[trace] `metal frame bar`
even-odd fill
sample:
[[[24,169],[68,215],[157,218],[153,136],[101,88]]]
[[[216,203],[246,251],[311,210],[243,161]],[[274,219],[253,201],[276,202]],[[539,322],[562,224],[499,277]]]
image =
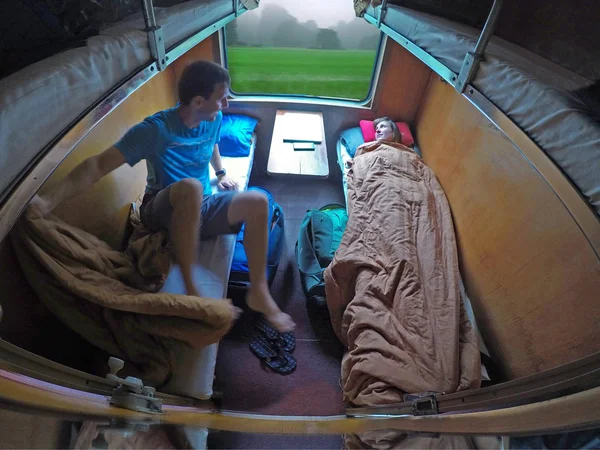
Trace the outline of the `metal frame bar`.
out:
[[[377,27],[380,28],[381,26],[382,21],[387,10],[387,1],[389,0],[383,0],[381,6],[379,14],[377,21]]]
[[[37,355],[8,342],[0,339],[0,369],[20,374],[57,385],[89,393],[110,396],[117,385],[116,382],[68,367]],[[162,399],[164,404],[184,406],[192,406],[215,407],[211,400],[201,400],[158,392],[154,395]]]
[[[240,0],[233,0],[233,4],[235,17],[238,17],[240,13],[239,12]]]
[[[484,57],[485,50],[493,34],[500,12],[502,6],[503,0],[494,0],[494,2],[476,45],[473,51],[466,54],[461,68],[455,88],[459,93],[463,93],[465,89],[471,82],[478,70],[480,62]]]
[[[29,376],[45,381],[71,388],[78,389],[88,392],[104,395],[110,395],[113,389],[117,387],[117,383],[59,364],[25,350],[4,340],[0,339],[0,368]]]
[[[159,71],[163,71],[167,66],[167,61],[165,51],[164,39],[161,27],[157,25],[156,19],[154,13],[153,0],[142,0],[142,8],[150,50]]]
[[[163,407],[164,415],[154,415],[111,406],[104,396],[84,393],[63,388],[0,370],[0,404],[29,411],[44,411],[75,419],[85,417],[120,418],[129,422],[175,424],[239,432],[289,434],[334,434],[357,433],[379,430],[397,430],[402,433],[413,432],[427,432],[466,435],[493,435],[498,436],[539,434],[580,429],[593,429],[600,425],[600,387],[544,402],[492,411],[478,411],[459,414],[448,414],[436,416],[393,416],[350,418],[341,415],[317,417],[313,416],[283,416],[252,414],[227,411],[218,411],[208,408]]]
[[[157,25],[153,7],[153,0],[142,0],[142,5],[143,15],[147,30],[148,29],[155,28]]]

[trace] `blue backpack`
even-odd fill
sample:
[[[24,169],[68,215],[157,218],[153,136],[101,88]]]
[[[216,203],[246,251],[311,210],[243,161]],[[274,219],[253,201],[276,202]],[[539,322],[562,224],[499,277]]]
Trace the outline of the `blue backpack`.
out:
[[[267,259],[267,278],[270,285],[276,274],[278,265],[284,250],[285,242],[285,231],[283,210],[279,204],[275,203],[270,192],[265,189],[258,187],[251,187],[246,191],[256,191],[264,193],[267,197],[269,201],[269,229]],[[249,271],[246,253],[243,244],[245,229],[245,223],[237,236],[229,280],[229,288],[236,288],[247,289],[249,285]]]

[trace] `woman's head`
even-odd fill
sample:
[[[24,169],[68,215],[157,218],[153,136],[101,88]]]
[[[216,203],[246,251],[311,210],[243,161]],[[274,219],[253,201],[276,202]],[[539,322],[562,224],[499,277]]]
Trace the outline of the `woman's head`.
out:
[[[375,120],[374,121],[375,136],[377,141],[386,141],[401,142],[401,135],[396,123],[387,117],[382,117]]]

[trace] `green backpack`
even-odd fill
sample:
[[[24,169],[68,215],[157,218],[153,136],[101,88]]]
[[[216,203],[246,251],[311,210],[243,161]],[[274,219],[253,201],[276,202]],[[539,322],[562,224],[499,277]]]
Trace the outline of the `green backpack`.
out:
[[[309,210],[302,221],[296,246],[296,259],[305,293],[308,299],[320,305],[325,305],[325,285],[323,274],[326,267],[330,264],[339,245],[346,227],[348,218],[345,206],[338,204],[329,204],[319,209]]]

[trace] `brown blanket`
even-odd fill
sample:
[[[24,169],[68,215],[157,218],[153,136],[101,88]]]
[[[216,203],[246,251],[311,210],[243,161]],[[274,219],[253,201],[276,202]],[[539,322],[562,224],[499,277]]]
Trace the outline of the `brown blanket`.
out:
[[[25,212],[11,234],[20,263],[31,285],[39,297],[56,316],[90,342],[114,356],[121,358],[134,365],[146,383],[157,387],[168,381],[174,358],[169,342],[178,341],[197,348],[217,342],[226,334],[232,323],[230,301],[225,299],[210,299],[153,292],[159,290],[170,267],[170,258],[164,233],[146,235],[138,231],[134,235],[127,253],[114,250],[107,244],[88,233],[51,216],[43,217],[37,206],[31,206]]]
[[[396,430],[379,430],[355,434],[347,434],[343,436],[344,443],[343,448],[350,450],[364,450],[368,449],[387,450],[397,449],[426,450],[446,450],[453,449],[462,450],[484,448],[490,450],[494,448],[499,448],[499,445],[493,446],[487,446],[493,444],[494,440],[488,440],[484,441],[485,446],[478,446],[474,438],[467,436],[454,435],[444,434],[436,436],[423,436],[416,433],[412,434]]]
[[[477,340],[460,298],[457,252],[450,210],[443,191],[434,174],[412,150],[400,144],[364,143],[348,175],[348,207],[349,219],[345,233],[332,263],[325,272],[327,302],[335,332],[348,349],[342,361],[342,377],[344,400],[356,405],[373,405],[403,402],[403,393],[448,392],[480,387],[480,361]]]

